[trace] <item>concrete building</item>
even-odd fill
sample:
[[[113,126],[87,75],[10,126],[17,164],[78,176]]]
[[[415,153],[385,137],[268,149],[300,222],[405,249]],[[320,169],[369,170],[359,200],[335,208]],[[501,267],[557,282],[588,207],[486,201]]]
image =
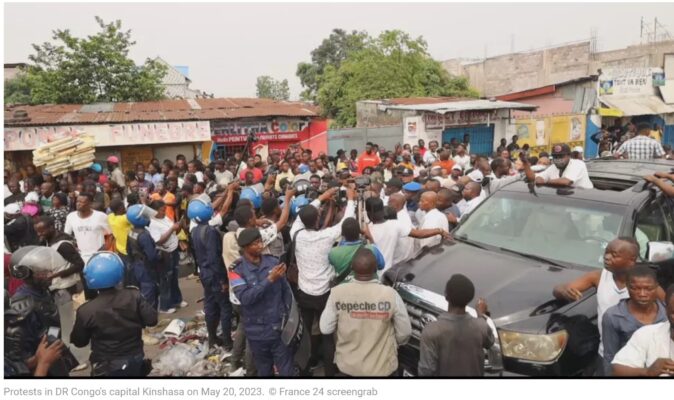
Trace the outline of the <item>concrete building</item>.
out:
[[[160,57],[154,59],[166,67],[167,67],[167,73],[163,79],[162,84],[165,88],[166,97],[170,99],[189,99],[202,98],[206,97],[204,93],[198,90],[189,88],[189,86],[192,82],[187,75],[189,70],[188,67],[182,66],[179,67],[173,66]]]
[[[402,125],[398,142],[414,145],[420,139],[427,141],[436,140],[441,143],[455,139],[461,142],[465,134],[470,136],[470,153],[487,155],[492,153],[502,138],[506,138],[515,111],[535,111],[537,106],[524,103],[484,99],[448,98],[408,98],[362,101],[357,103],[357,118],[359,123],[365,123],[372,127],[379,127],[389,125]]]
[[[16,77],[21,71],[21,69],[27,67],[27,64],[23,63],[5,63],[4,66],[4,80],[10,80],[16,78]]]

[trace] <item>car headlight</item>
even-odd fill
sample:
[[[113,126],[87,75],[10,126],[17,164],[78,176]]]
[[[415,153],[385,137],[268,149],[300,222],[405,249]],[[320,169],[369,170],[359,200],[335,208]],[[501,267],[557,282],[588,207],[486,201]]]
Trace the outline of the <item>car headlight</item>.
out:
[[[515,358],[528,361],[536,362],[551,363],[556,361],[562,353],[568,340],[568,334],[566,330],[561,330],[551,334],[529,334],[504,330],[498,330],[501,346],[503,357]]]

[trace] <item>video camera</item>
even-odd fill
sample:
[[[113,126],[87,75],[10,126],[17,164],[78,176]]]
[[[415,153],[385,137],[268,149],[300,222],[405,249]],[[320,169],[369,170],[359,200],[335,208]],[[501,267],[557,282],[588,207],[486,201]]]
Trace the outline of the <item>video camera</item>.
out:
[[[370,185],[371,181],[369,176],[360,176],[356,178],[355,179],[354,181],[358,190],[363,190],[368,186]]]

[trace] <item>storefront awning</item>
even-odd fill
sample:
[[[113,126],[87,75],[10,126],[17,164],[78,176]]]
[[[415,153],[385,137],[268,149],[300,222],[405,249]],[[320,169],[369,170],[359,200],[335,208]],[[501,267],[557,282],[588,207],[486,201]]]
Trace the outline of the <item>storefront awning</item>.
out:
[[[674,113],[674,107],[668,105],[659,97],[655,95],[614,96],[609,95],[600,97],[600,102],[611,108],[617,109],[622,111],[624,116],[656,115]]]

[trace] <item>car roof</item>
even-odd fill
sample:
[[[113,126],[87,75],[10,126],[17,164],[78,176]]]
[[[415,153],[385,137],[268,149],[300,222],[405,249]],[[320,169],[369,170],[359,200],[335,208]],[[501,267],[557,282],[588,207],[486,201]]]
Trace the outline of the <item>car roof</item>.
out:
[[[637,182],[643,179],[643,176],[652,175],[656,172],[670,172],[674,166],[674,161],[661,159],[647,160],[592,159],[586,161],[587,170],[591,177],[599,177],[620,180],[629,180]]]
[[[642,191],[636,192],[631,189],[620,191],[592,189],[573,189],[573,188],[561,190],[558,188],[546,186],[536,186],[534,189],[536,194],[546,196],[561,196],[572,199],[575,199],[620,205],[631,205],[640,203],[646,199],[649,195],[649,191]],[[528,193],[531,191],[528,183],[522,181],[518,181],[503,187],[500,191],[514,192],[519,193]]]

